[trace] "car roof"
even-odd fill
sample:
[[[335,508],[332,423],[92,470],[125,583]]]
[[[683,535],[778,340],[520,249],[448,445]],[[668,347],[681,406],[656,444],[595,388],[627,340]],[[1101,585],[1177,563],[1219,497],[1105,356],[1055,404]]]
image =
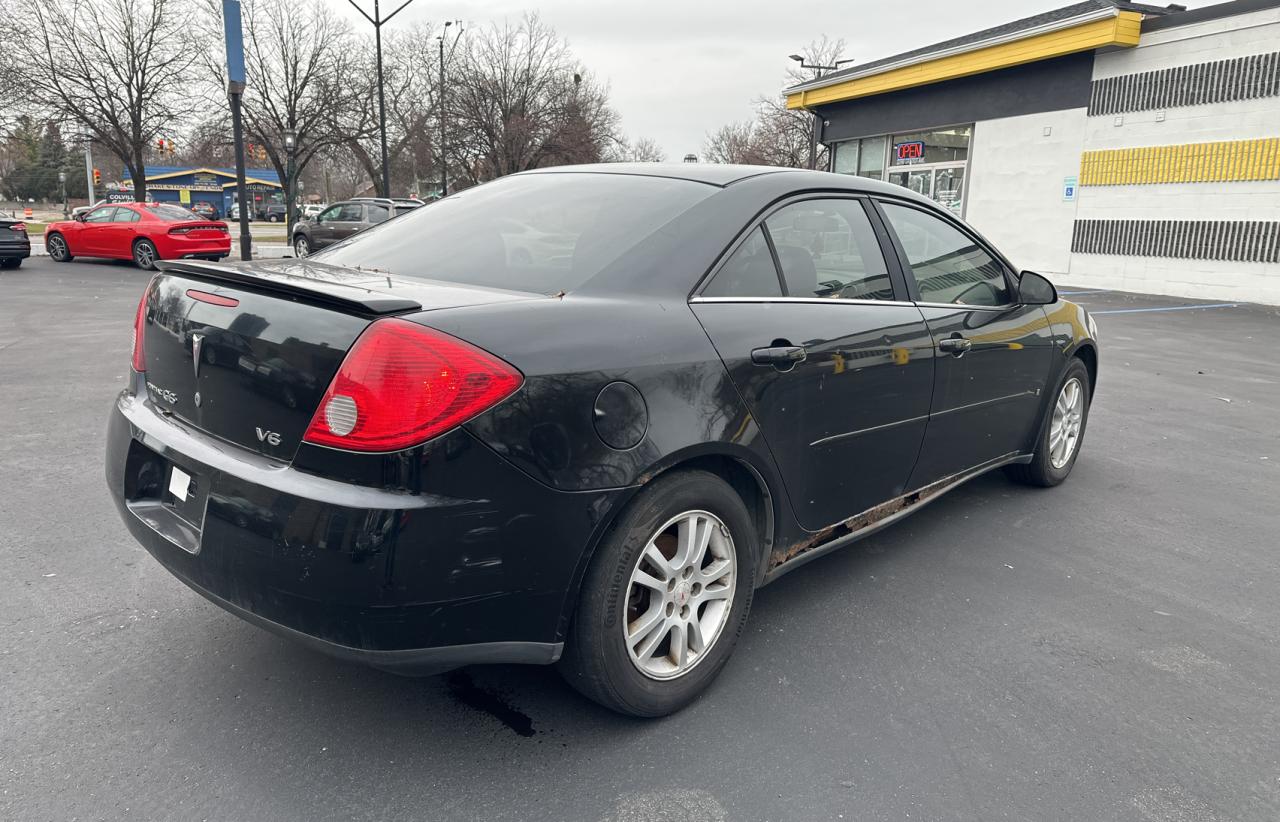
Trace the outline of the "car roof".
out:
[[[842,190],[856,193],[885,194],[935,205],[932,201],[895,184],[860,176],[786,167],[705,163],[601,163],[550,167],[522,172],[521,175],[564,173],[583,173],[646,176],[693,181],[724,188],[743,181],[767,176],[781,186],[798,192],[802,190]]]

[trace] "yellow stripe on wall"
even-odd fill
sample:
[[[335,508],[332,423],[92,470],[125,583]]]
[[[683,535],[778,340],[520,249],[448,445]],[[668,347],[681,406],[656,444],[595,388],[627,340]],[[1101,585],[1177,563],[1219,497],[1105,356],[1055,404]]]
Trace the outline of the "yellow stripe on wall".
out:
[[[1089,151],[1081,155],[1080,186],[1098,186],[1198,182],[1226,182],[1272,180],[1280,179],[1280,137],[1253,140],[1229,141]]]
[[[1122,10],[1113,17],[984,48],[937,58],[879,73],[834,83],[829,86],[790,93],[786,99],[788,109],[795,109],[853,99],[982,73],[1108,46],[1132,47],[1138,44],[1142,14]]]

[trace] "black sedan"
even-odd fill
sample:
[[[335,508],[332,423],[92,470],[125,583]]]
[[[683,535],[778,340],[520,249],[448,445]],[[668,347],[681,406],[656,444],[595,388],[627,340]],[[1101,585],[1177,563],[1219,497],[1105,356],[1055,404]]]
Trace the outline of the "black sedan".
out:
[[[0,216],[0,269],[14,269],[20,267],[23,260],[30,256],[30,243],[26,223],[19,219]]]
[[[1018,271],[988,242],[935,204],[894,185],[818,172],[726,166],[613,166],[547,169],[500,179],[371,229],[309,258],[238,265],[170,260],[145,289],[135,317],[132,379],[110,411],[107,482],[130,531],[173,575],[229,612],[330,654],[402,673],[428,673],[477,662],[558,663],[569,683],[593,699],[624,713],[653,717],[681,708],[705,689],[728,660],[745,622],[755,589],[810,560],[884,527],[975,476],[1001,467],[1016,481],[1049,487],[1065,480],[1079,454],[1099,363],[1093,320],[1038,274]]]

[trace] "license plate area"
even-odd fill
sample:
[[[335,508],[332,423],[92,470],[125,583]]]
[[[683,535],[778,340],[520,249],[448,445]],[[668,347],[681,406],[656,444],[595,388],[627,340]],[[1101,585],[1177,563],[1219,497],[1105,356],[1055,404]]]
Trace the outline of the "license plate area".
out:
[[[127,508],[148,526],[166,539],[189,553],[198,554],[210,483],[209,475],[193,469],[191,465],[179,464],[148,448],[136,440],[131,445],[126,467],[125,494]]]
[[[208,479],[172,463],[168,464],[168,480],[162,501],[180,517],[198,529],[202,528],[208,494]]]

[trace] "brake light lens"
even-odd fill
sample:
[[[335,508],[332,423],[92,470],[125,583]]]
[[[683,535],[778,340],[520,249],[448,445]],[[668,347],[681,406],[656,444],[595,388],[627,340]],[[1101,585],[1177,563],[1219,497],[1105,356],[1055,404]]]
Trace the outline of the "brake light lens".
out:
[[[134,371],[141,373],[146,371],[144,347],[144,334],[148,296],[151,290],[149,285],[144,291],[137,308],[134,320],[131,345],[132,351],[132,367]]]
[[[22,222],[18,222],[10,225],[10,230],[16,232],[25,232],[27,228],[26,224]]]
[[[402,450],[435,437],[463,423],[507,398],[521,386],[524,376],[510,364],[481,349],[442,332],[400,319],[390,318],[373,322],[354,343],[328,388],[303,438],[307,442],[351,451],[380,452]]]

